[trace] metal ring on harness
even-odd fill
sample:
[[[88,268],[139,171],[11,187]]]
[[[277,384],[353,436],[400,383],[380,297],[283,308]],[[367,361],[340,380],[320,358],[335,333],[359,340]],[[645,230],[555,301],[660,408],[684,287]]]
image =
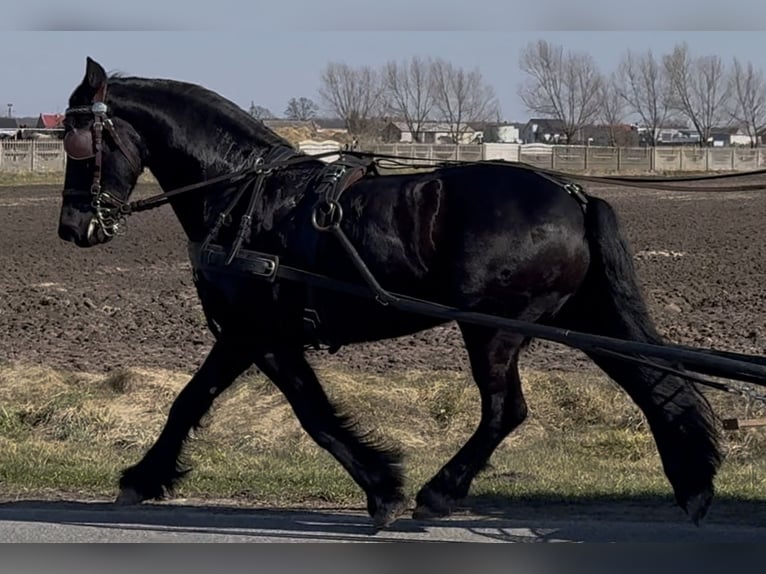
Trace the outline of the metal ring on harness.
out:
[[[322,231],[326,231],[330,229],[339,227],[341,221],[343,217],[343,211],[339,202],[333,199],[323,199],[315,206],[311,216],[311,222],[315,229]],[[320,224],[320,217],[324,221]]]

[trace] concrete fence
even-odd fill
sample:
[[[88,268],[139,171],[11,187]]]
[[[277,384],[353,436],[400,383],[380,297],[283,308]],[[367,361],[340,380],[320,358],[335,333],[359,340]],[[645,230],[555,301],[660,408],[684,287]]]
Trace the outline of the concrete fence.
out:
[[[540,144],[479,144],[457,145],[422,144],[377,144],[361,148],[367,151],[406,158],[402,162],[416,164],[418,160],[451,160],[468,161],[491,160],[519,161],[555,170],[575,172],[630,174],[681,172],[748,171],[766,168],[766,152],[759,148],[754,149],[733,147],[706,148],[684,147],[630,148],[555,146]],[[61,141],[26,141],[0,140],[0,173],[61,173],[65,169],[66,159]],[[331,140],[321,141],[306,140],[298,144],[299,149],[311,155],[342,149],[342,145]],[[338,156],[330,156],[322,159],[330,162]]]
[[[577,172],[631,174],[682,172],[747,171],[766,168],[766,152],[759,148],[720,147],[714,148],[681,147],[633,148],[566,146],[553,146],[542,144],[496,144],[445,146],[418,144],[389,144],[369,146],[369,152],[432,160],[452,159],[463,160],[492,160],[519,161],[541,167],[566,172]]]
[[[60,173],[64,171],[66,163],[66,156],[63,150],[63,144],[59,141],[30,141],[0,140],[0,172],[11,173]]]

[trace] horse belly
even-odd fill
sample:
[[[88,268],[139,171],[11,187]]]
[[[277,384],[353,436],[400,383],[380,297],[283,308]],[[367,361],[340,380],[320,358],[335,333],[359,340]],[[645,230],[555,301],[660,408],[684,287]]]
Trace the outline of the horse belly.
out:
[[[394,338],[413,334],[444,323],[445,321],[421,314],[407,313],[379,303],[371,299],[353,297],[331,293],[318,296],[316,308],[319,314],[321,334],[331,343],[345,345]]]

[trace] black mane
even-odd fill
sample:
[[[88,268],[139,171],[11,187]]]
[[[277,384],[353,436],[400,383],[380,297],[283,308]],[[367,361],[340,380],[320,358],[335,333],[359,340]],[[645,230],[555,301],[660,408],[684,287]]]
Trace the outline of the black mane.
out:
[[[162,109],[165,103],[172,103],[172,116],[156,112],[159,122],[165,124],[174,139],[184,146],[205,147],[204,155],[209,163],[225,169],[238,169],[252,157],[252,152],[257,152],[259,148],[268,148],[276,146],[294,147],[288,140],[282,137],[230,100],[198,84],[174,80],[132,77],[115,74],[109,78],[107,101],[114,107],[115,113],[131,115],[131,108],[141,102],[154,109]],[[181,128],[188,135],[188,141],[182,142]],[[224,145],[222,139],[229,139],[229,145]],[[233,153],[234,148],[239,148],[239,153]],[[155,102],[163,104],[155,107]]]

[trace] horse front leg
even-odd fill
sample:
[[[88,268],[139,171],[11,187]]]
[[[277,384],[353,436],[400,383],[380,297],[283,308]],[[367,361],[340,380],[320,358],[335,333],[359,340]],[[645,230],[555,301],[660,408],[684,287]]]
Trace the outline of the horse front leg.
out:
[[[303,428],[316,443],[334,456],[366,494],[368,512],[373,519],[374,527],[378,529],[389,526],[405,509],[400,453],[390,448],[385,448],[362,437],[355,429],[350,417],[338,413],[323,389],[313,370],[305,358],[302,349],[292,347],[261,352],[254,360],[255,365],[283,392]]]
[[[188,471],[179,461],[184,443],[190,430],[199,427],[201,420],[218,396],[222,393],[252,364],[251,350],[243,340],[221,338],[214,345],[200,368],[179,394],[172,405],[164,428],[155,443],[147,452],[139,463],[124,470],[120,480],[120,493],[116,502],[120,504],[136,504],[146,500],[163,498],[167,494],[172,492],[176,484]]]

